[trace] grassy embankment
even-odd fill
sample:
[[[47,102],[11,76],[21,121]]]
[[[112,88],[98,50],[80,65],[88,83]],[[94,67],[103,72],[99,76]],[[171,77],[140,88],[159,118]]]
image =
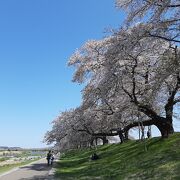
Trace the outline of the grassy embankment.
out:
[[[75,179],[79,180],[86,179],[96,179],[119,180],[129,179],[136,180],[141,180],[145,179],[152,180],[180,180],[180,133],[176,133],[167,139],[153,138],[146,141],[147,152],[145,149],[144,142],[134,141],[129,141],[123,144],[116,144],[101,146],[96,150],[97,153],[101,158],[93,162],[89,159],[94,150],[82,150],[70,151],[66,153],[60,160],[57,164],[56,176],[62,179]]]

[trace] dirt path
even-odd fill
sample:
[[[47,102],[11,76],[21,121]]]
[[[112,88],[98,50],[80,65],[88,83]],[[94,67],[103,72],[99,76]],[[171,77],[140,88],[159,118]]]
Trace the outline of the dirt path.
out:
[[[6,174],[2,175],[0,175],[0,180],[52,180],[53,178],[51,174],[51,170],[52,168],[51,166],[47,166],[46,159],[42,159],[40,160],[25,166],[21,167],[11,171]]]

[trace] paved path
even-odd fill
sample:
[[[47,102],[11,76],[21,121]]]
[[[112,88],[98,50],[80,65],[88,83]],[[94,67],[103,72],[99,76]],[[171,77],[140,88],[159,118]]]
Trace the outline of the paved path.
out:
[[[25,166],[18,168],[15,169],[6,174],[2,175],[0,175],[0,180],[52,180],[53,178],[51,174],[52,168],[51,166],[47,166],[46,159],[42,159],[40,160]]]

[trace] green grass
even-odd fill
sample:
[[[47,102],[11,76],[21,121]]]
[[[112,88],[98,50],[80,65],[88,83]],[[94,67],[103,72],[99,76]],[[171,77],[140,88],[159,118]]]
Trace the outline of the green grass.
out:
[[[60,160],[57,164],[56,168],[56,175],[59,179],[68,180],[83,180],[87,179],[91,180],[94,179],[117,180],[146,180],[180,180],[180,133],[176,133],[167,139],[153,138],[149,140],[146,140],[147,151],[145,151],[144,142],[134,141],[129,141],[123,144],[116,144],[101,146],[96,150],[97,153],[101,158],[93,162],[89,159],[94,150],[76,150],[67,152]]]
[[[38,160],[39,159],[36,159],[32,160],[28,160],[20,163],[12,164],[1,166],[0,167],[0,174],[1,174],[13,169],[14,168],[26,165],[30,163]]]

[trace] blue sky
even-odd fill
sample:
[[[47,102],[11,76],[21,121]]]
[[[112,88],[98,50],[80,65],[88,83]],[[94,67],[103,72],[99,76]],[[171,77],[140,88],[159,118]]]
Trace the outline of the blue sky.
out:
[[[51,128],[50,122],[59,114],[59,112],[79,105],[81,101],[81,96],[80,91],[83,87],[71,82],[73,72],[72,68],[67,67],[67,61],[74,51],[89,39],[98,39],[105,36],[104,32],[106,27],[118,27],[124,18],[124,14],[116,9],[115,9],[113,0],[6,0],[0,2],[0,146],[43,147],[46,145],[42,143],[44,133]]]

